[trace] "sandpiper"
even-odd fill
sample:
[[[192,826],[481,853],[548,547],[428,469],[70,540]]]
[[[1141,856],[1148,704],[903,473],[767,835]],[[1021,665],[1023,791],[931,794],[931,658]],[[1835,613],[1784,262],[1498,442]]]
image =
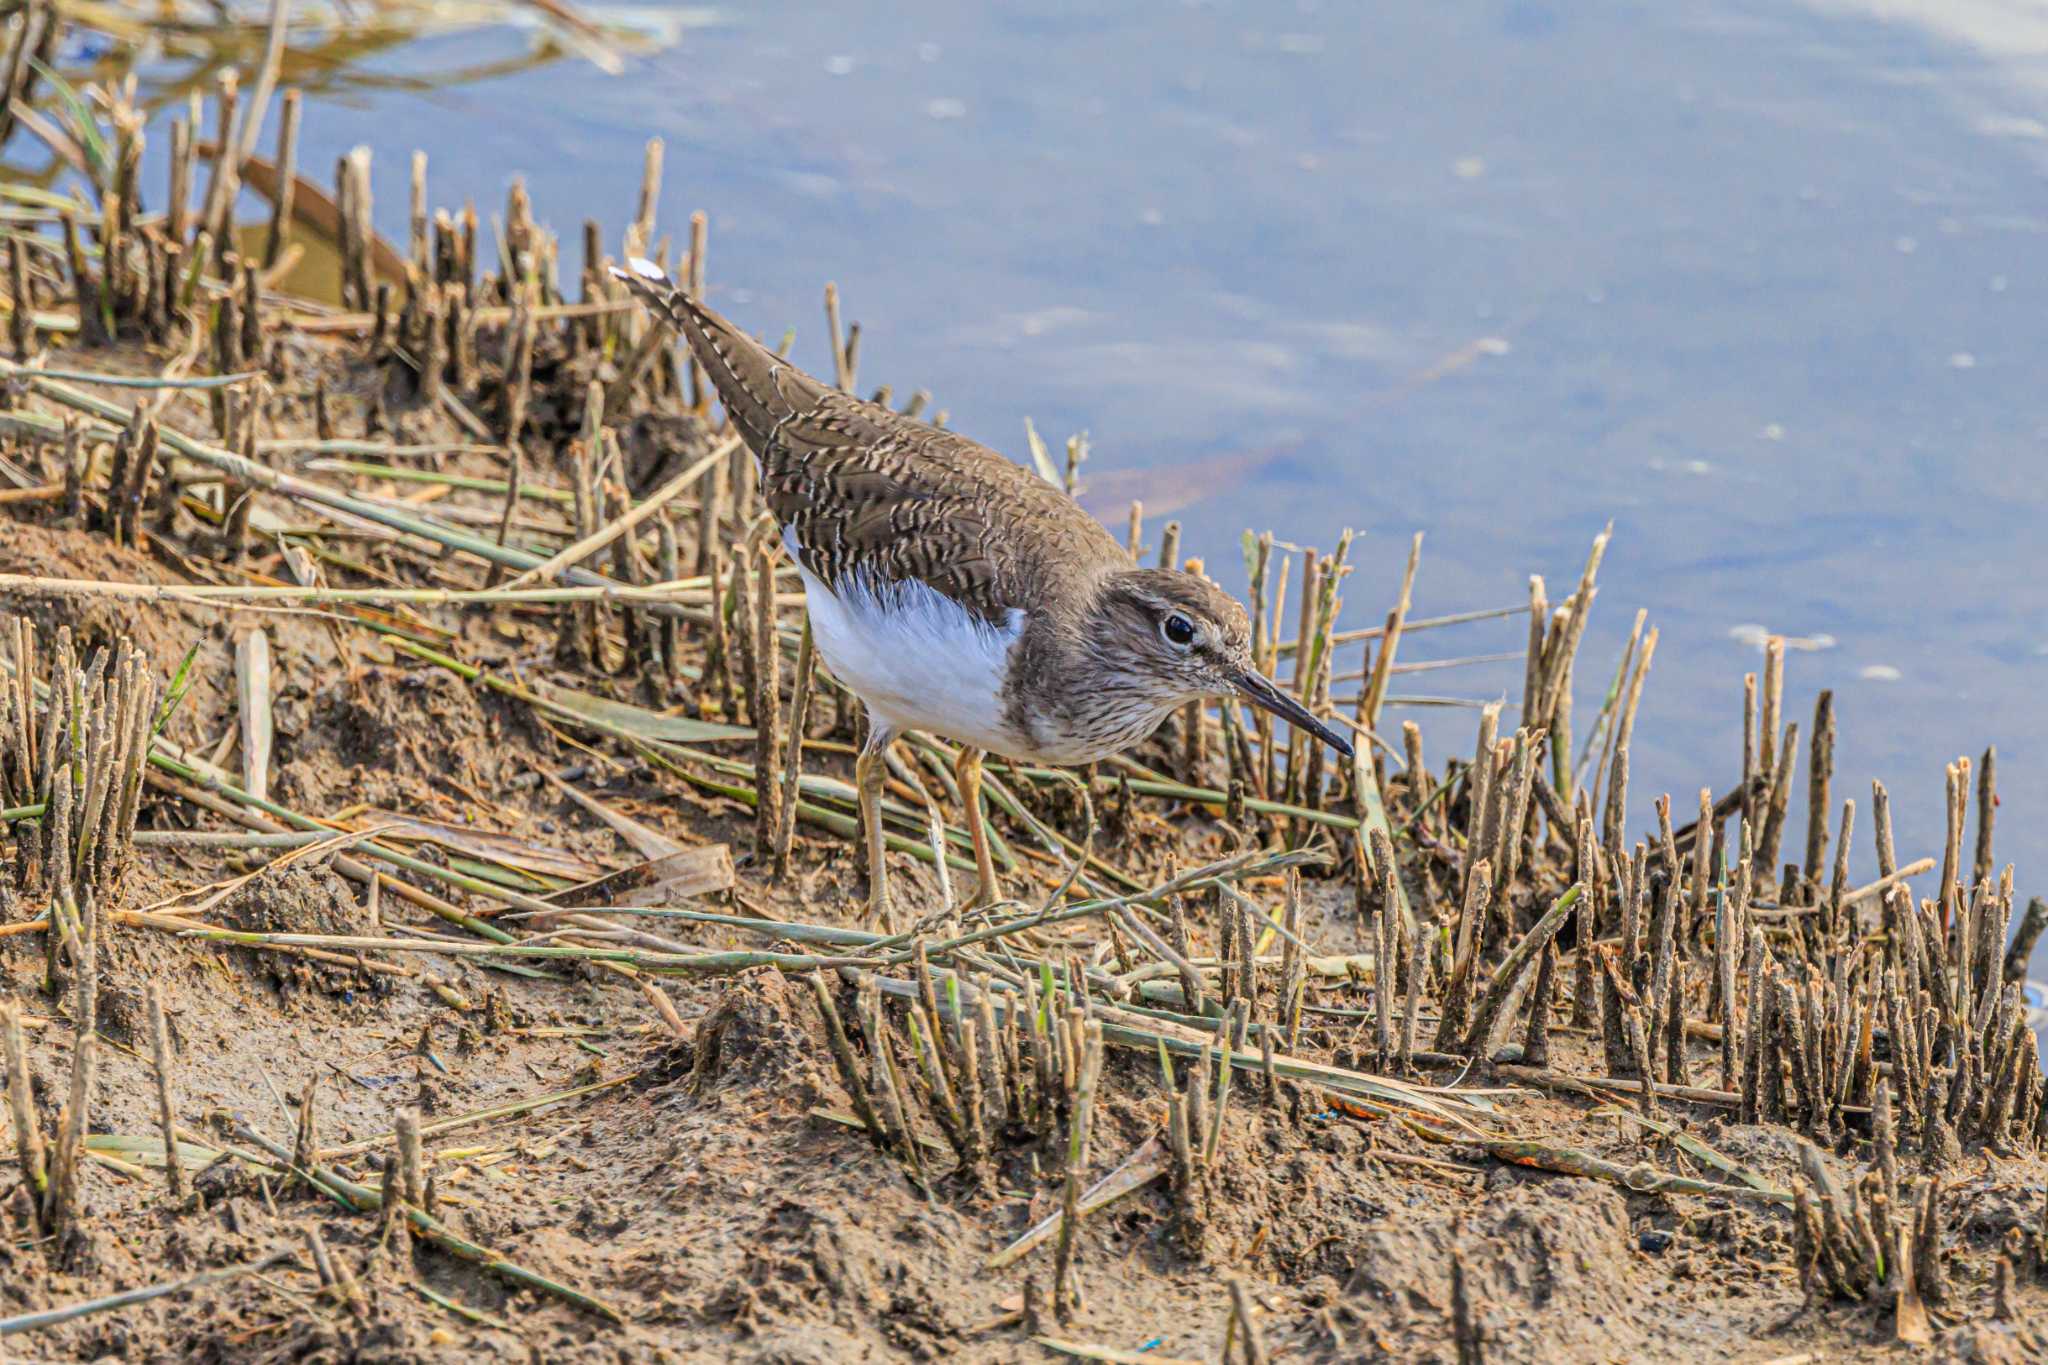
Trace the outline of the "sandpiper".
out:
[[[870,917],[887,922],[888,902],[880,803],[886,746],[908,731],[923,731],[960,744],[957,772],[977,867],[977,904],[1000,899],[979,797],[984,753],[1064,766],[1089,763],[1135,745],[1184,704],[1236,696],[1273,713],[1348,756],[1350,744],[1257,670],[1252,659],[1247,615],[1240,604],[1199,574],[1139,567],[1123,546],[1063,491],[985,446],[823,384],[752,340],[642,260],[617,276],[685,337],[717,390],[731,423],[759,461],[761,489],[804,582],[814,641],[833,673],[863,701],[871,726],[855,768],[867,850]]]

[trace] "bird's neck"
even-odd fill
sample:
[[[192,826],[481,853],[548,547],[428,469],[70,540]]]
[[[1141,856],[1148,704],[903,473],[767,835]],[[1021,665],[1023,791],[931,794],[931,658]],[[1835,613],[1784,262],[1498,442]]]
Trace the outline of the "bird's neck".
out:
[[[1117,667],[1113,638],[1096,609],[1103,584],[1099,581],[1045,611],[1032,613],[1011,652],[1004,699],[1006,723],[1031,747],[1024,756],[1059,763],[1086,763],[1119,751],[1148,737],[1175,707],[1147,679]]]

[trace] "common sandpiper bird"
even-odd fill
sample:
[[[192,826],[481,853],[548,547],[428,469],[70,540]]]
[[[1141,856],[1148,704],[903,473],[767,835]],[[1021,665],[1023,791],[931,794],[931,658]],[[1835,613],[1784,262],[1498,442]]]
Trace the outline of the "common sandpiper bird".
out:
[[[761,490],[803,579],[814,640],[831,670],[864,703],[871,726],[855,770],[866,843],[870,917],[887,922],[888,901],[881,801],[886,746],[906,732],[923,731],[960,744],[957,770],[977,871],[977,904],[1001,899],[979,798],[984,753],[1064,766],[1090,763],[1135,745],[1186,703],[1237,697],[1277,715],[1349,757],[1351,745],[1261,673],[1253,662],[1247,613],[1205,577],[1177,570],[1141,568],[1111,534],[1062,490],[985,446],[826,385],[783,360],[678,288],[649,262],[615,274],[686,339],[718,392],[731,423],[759,461]]]

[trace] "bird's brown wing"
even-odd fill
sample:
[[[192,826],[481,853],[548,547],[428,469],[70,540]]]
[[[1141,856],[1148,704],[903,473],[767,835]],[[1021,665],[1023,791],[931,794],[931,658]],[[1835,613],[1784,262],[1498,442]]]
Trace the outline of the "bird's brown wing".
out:
[[[874,587],[914,580],[924,582],[991,624],[1005,624],[1012,609],[1041,602],[1088,567],[1131,563],[1122,546],[1064,492],[985,446],[824,385],[763,347],[666,281],[618,272],[637,294],[687,338],[738,431],[760,461],[764,497],[781,524],[793,533],[803,564],[828,585],[857,580]],[[1033,534],[1016,535],[1019,523],[1028,523]]]

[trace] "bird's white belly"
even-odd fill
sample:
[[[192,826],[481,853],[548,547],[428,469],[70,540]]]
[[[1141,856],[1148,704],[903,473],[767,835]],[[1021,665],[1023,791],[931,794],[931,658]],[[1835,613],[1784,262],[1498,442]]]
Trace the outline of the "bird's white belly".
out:
[[[991,627],[942,594],[919,583],[889,584],[879,594],[851,581],[835,592],[800,563],[815,644],[836,676],[861,698],[876,719],[898,730],[922,731],[1001,754],[1017,752],[1020,740],[1005,722],[1002,692],[1009,651],[1023,630],[1024,613],[1014,610],[1006,626]]]

